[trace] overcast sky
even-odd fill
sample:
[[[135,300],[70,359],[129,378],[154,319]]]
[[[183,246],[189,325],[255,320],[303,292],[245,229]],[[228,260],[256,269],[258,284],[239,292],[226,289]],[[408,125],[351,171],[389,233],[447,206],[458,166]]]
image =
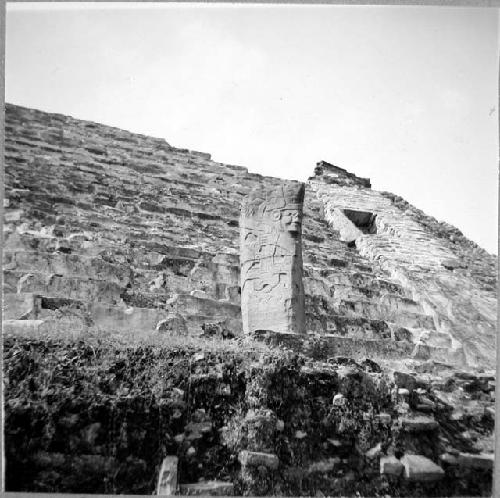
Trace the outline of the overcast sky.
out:
[[[319,159],[331,162],[361,176],[371,178],[373,189],[395,192],[430,215],[453,224],[490,252],[497,253],[498,137],[498,13],[497,9],[444,7],[274,6],[170,4],[77,4],[7,4],[6,69],[6,102],[86,119],[166,139],[170,144],[211,153],[214,160],[246,166],[250,171],[305,181]]]

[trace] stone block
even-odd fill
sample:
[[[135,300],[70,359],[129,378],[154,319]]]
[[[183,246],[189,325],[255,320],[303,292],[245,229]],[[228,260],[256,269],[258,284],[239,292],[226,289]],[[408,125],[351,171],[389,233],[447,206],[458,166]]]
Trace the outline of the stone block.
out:
[[[385,425],[389,425],[391,423],[392,419],[391,415],[387,413],[380,413],[376,415],[376,417],[379,421],[381,423]]]
[[[329,472],[333,470],[340,464],[341,460],[339,457],[333,457],[325,460],[314,462],[310,464],[307,470],[308,473],[325,473]]]
[[[400,476],[403,470],[403,465],[400,460],[399,460],[394,456],[384,456],[380,458],[380,474],[383,475]]]
[[[353,242],[360,237],[363,236],[363,232],[357,228],[355,224],[346,216],[342,210],[338,209],[332,209],[327,216],[328,221],[332,225],[334,229],[339,231],[340,236],[340,240],[347,242]]]
[[[412,353],[412,357],[415,359],[422,360],[427,360],[431,358],[431,346],[428,345],[422,342],[418,342],[417,344],[416,342],[414,349]]]
[[[232,483],[223,481],[218,481],[215,480],[211,481],[206,481],[189,484],[181,484],[179,488],[180,488],[180,494],[185,495],[197,495],[220,496],[230,496],[234,495],[234,487]]]
[[[405,478],[411,481],[424,482],[430,482],[439,480],[444,477],[444,472],[442,468],[426,457],[419,455],[405,455],[400,459],[404,467],[404,474]]]
[[[159,475],[158,480],[156,492],[157,495],[164,495],[168,496],[176,494],[177,490],[178,482],[178,456],[168,456],[164,458],[161,466]]]
[[[36,319],[40,308],[40,298],[32,293],[4,293],[3,300],[3,319],[5,320]]]
[[[94,323],[98,326],[104,329],[119,330],[124,332],[149,331],[153,332],[159,323],[166,315],[165,311],[155,309],[132,307],[107,305],[103,303],[93,303],[89,309],[94,319]]]
[[[438,422],[434,419],[430,417],[424,416],[418,416],[414,417],[407,417],[403,418],[402,423],[404,428],[409,432],[414,432],[429,431],[437,429],[439,426]]]
[[[398,388],[403,388],[407,389],[411,391],[415,388],[416,384],[416,379],[414,376],[404,372],[394,371],[394,380]]]
[[[44,320],[3,320],[3,334],[13,334],[17,335],[32,334],[40,334],[48,331],[49,329],[47,322]]]
[[[425,331],[420,335],[419,341],[423,344],[427,346],[439,348],[447,348],[447,349],[452,347],[452,339],[450,335],[446,333],[433,330]]]
[[[403,327],[400,327],[393,331],[393,339],[396,341],[402,341],[413,342],[413,334],[407,329]]]
[[[494,454],[483,453],[477,454],[463,453],[459,453],[458,459],[458,463],[461,467],[473,469],[492,469],[494,464]]]
[[[445,453],[445,454],[440,455],[440,460],[443,464],[451,466],[456,465],[458,465],[458,457],[449,453]]]
[[[260,409],[250,409],[247,413],[243,422],[247,429],[248,449],[251,450],[261,450],[267,447],[272,440],[276,429],[277,420],[276,416],[272,410]]]
[[[339,394],[334,395],[333,400],[332,402],[333,406],[343,406],[346,404],[347,400],[342,394],[338,393]]]
[[[185,319],[178,313],[171,313],[165,318],[157,323],[155,330],[159,332],[164,333],[175,335],[184,335],[188,332]]]
[[[381,443],[378,443],[378,444],[366,452],[365,455],[368,459],[372,459],[375,458],[380,455],[382,446]]]
[[[243,467],[254,467],[263,466],[269,468],[273,470],[277,469],[279,465],[279,461],[278,457],[274,454],[261,452],[256,452],[244,450],[239,453],[238,459]]]

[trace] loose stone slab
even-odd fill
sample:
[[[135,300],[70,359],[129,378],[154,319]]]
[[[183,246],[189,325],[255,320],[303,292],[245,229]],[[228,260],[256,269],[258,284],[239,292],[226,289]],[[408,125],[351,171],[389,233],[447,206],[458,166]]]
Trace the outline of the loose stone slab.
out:
[[[387,475],[397,476],[401,475],[404,467],[400,460],[399,460],[394,456],[385,456],[380,458],[380,474]]]
[[[274,454],[267,453],[261,452],[255,452],[244,450],[239,453],[238,459],[243,466],[260,466],[262,465],[273,470],[277,469],[279,465],[279,461],[278,457]]]
[[[177,490],[178,480],[178,456],[167,456],[163,460],[159,475],[156,492],[157,495],[165,495],[169,496],[175,494]]]
[[[271,330],[276,333],[291,334],[301,334],[305,332],[305,300],[302,276],[303,272],[302,255],[302,217],[305,186],[301,183],[293,183],[271,188],[258,187],[249,194],[242,205],[240,220],[241,305],[243,328],[244,334],[252,334],[258,330]]]
[[[180,484],[180,491],[182,495],[199,495],[222,496],[230,496],[234,495],[234,487],[232,483],[223,481],[217,481],[208,481],[189,484]]]
[[[400,459],[404,467],[404,476],[409,480],[423,482],[435,481],[441,479],[444,475],[444,470],[429,459],[421,455],[405,455]]]

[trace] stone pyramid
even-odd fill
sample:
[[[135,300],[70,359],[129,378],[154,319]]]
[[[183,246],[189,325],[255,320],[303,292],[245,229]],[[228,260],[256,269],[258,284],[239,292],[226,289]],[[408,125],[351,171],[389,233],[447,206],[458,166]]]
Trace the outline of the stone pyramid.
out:
[[[7,104],[6,110],[5,179],[4,310],[5,330],[45,329],[63,313],[82,323],[129,333],[158,330],[197,334],[204,329],[225,330],[236,336],[242,333],[239,296],[238,219],[241,200],[256,184],[277,185],[287,181],[248,172],[246,168],[213,162],[208,154],[172,147],[163,140],[129,133],[118,129]],[[457,365],[495,368],[496,258],[465,238],[458,229],[431,218],[393,194],[371,190],[369,181],[321,160],[307,183],[304,212],[304,265],[307,332],[323,337],[333,351],[344,356],[356,352],[375,358],[400,358],[429,359]]]
[[[209,154],[173,147],[165,141],[94,123],[6,104],[3,307],[7,476],[7,491],[141,493],[222,494],[348,496],[428,496],[488,495],[491,491],[494,440],[495,360],[497,260],[452,226],[436,221],[394,194],[372,190],[369,181],[323,160],[315,165],[306,184],[302,240],[306,334],[287,338],[271,333],[258,338],[242,338],[239,266],[239,218],[241,201],[257,185],[272,189],[288,181],[247,172],[247,168],[214,162]],[[124,345],[58,339],[74,332],[94,338],[112,332]],[[186,342],[155,346],[134,343],[136,337],[186,338]]]

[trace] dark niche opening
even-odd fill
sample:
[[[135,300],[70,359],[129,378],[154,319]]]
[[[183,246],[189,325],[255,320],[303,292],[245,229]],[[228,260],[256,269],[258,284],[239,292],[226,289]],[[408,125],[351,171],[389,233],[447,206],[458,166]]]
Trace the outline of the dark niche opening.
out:
[[[375,220],[377,215],[370,212],[353,210],[348,209],[344,209],[343,212],[346,217],[361,231],[366,234],[376,234],[377,232]]]

